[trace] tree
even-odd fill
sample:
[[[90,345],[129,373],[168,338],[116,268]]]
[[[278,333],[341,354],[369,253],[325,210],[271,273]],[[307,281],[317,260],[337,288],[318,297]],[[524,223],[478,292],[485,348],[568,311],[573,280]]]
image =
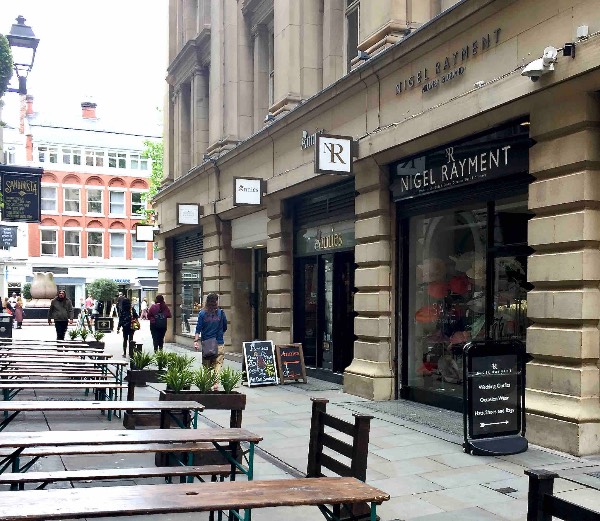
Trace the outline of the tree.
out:
[[[118,287],[117,283],[110,279],[101,278],[95,280],[90,284],[88,286],[88,293],[95,299],[102,301],[111,301],[118,293]]]
[[[13,60],[12,55],[8,41],[5,36],[0,34],[0,98],[5,93],[13,73]]]
[[[164,174],[163,171],[163,164],[164,148],[162,140],[158,142],[147,140],[144,143],[145,148],[142,152],[142,157],[151,159],[152,163],[151,168],[151,173],[149,181],[149,189],[142,197],[147,204],[151,205],[155,196],[160,189]],[[151,208],[145,208],[142,223],[153,223],[156,216],[156,211]]]
[[[25,283],[23,286],[23,291],[22,289],[23,297],[27,300],[28,300],[32,299],[31,292],[31,283]]]

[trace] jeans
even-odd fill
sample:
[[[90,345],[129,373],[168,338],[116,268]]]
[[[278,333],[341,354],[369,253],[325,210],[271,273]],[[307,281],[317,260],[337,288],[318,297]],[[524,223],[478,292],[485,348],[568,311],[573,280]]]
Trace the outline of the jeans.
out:
[[[166,332],[166,328],[157,328],[154,324],[150,324],[150,330],[153,342],[154,350],[155,352],[160,349],[161,350],[163,349],[164,339]]]

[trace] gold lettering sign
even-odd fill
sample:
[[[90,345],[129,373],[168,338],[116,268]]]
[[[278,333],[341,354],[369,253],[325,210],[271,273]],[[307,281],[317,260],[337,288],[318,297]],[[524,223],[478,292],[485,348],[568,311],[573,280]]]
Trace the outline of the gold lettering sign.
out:
[[[336,248],[339,248],[343,246],[343,236],[340,234],[329,234],[331,235],[321,236],[316,239],[314,246],[315,250],[324,250]]]
[[[21,196],[29,194],[37,195],[38,183],[34,181],[24,180],[8,180],[5,184],[5,193],[17,193]]]

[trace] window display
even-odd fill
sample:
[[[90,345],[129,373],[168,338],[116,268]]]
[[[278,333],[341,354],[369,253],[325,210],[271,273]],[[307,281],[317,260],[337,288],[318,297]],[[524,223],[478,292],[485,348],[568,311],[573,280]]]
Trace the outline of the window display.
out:
[[[409,281],[408,316],[408,386],[462,398],[462,349],[470,340],[515,338],[524,341],[527,324],[526,293],[530,287],[526,281],[526,243],[528,212],[525,198],[485,203],[411,218],[409,224],[409,244],[408,259]]]
[[[176,328],[177,334],[181,334],[193,337],[198,313],[202,307],[202,260],[184,262],[177,265],[176,278],[176,306],[173,314],[175,318]]]

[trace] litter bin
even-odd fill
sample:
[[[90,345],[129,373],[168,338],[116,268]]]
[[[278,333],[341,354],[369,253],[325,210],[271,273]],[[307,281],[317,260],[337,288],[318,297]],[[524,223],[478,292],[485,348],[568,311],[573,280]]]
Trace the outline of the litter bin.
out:
[[[0,313],[0,338],[12,338],[13,322],[13,316],[9,314],[5,313]]]

